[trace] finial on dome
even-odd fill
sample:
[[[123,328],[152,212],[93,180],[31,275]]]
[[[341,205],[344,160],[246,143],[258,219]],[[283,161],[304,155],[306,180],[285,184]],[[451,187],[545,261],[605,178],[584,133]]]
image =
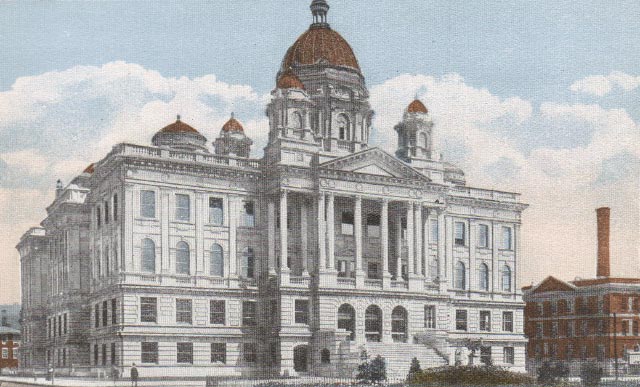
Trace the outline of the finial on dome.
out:
[[[180,114],[177,114],[177,121],[180,121],[181,117]]]
[[[313,22],[312,27],[328,27],[327,18],[327,14],[330,8],[326,0],[313,0],[310,7],[313,17]]]
[[[231,112],[231,117],[232,119],[236,117],[235,116],[234,112]]]

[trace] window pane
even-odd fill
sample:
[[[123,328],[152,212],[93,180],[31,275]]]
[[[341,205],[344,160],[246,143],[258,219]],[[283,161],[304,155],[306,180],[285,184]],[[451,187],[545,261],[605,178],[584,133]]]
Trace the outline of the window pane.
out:
[[[431,305],[427,305],[426,307],[425,305],[425,328],[433,329],[436,328],[435,306]]]
[[[487,225],[481,224],[478,228],[478,246],[484,248],[488,247],[489,243],[489,230]]]
[[[502,290],[506,292],[510,292],[511,290],[511,270],[508,265],[507,267],[506,264],[503,268],[502,275]]]
[[[141,300],[141,322],[157,322],[157,299],[153,298],[143,297]]]
[[[512,249],[512,229],[509,227],[503,227],[503,249],[510,250]]]
[[[149,191],[145,190],[140,192],[140,198],[141,206],[140,210],[141,212],[140,216],[147,218],[155,218],[155,191]]]
[[[482,263],[479,268],[478,275],[479,284],[478,285],[480,290],[487,291],[489,288],[489,272],[488,267],[486,264]]]
[[[488,332],[492,329],[490,329],[491,324],[490,317],[490,312],[488,311],[480,311],[480,331],[484,331]]]
[[[245,201],[243,205],[243,211],[241,215],[242,222],[242,226],[247,227],[255,227],[255,215],[254,202],[252,201]]]
[[[193,343],[177,343],[177,363],[184,363],[193,364]]]
[[[465,310],[456,310],[456,330],[466,331],[467,329],[467,311]]]
[[[457,289],[463,290],[466,289],[466,270],[465,266],[463,262],[458,262],[456,265],[455,280],[455,284]]]
[[[244,344],[243,345],[243,358],[245,362],[249,363],[253,363],[257,361],[256,345],[253,343],[246,343]]]
[[[142,272],[148,272],[155,273],[155,262],[156,258],[155,253],[155,245],[153,241],[149,239],[144,239],[142,242]]]
[[[243,326],[256,326],[256,301],[243,301]]]
[[[368,214],[367,217],[367,236],[370,237],[375,238],[379,238],[381,229],[380,228],[380,216],[377,214]]]
[[[183,323],[192,324],[192,301],[187,299],[176,299],[176,323]]]
[[[307,300],[295,300],[295,323],[298,324],[308,324],[308,315],[309,301]]]
[[[432,243],[437,243],[438,241],[438,221],[436,220],[431,220],[430,223],[430,238],[429,242]]]
[[[175,217],[177,221],[183,221],[188,222],[190,219],[190,199],[189,195],[181,194],[176,194],[176,212]]]
[[[454,237],[456,246],[457,245],[464,246],[466,238],[465,233],[465,224],[461,222],[456,222],[455,225],[455,235]]]
[[[255,258],[254,253],[252,248],[246,248],[243,253],[242,260],[242,266],[241,271],[244,278],[254,278],[254,272]]]
[[[211,343],[211,363],[219,363],[226,364],[226,343]]]
[[[176,253],[176,274],[190,274],[190,255],[189,246],[184,242],[179,242],[177,246]]]
[[[216,225],[223,225],[224,218],[223,215],[223,200],[220,198],[209,198],[209,223]]]
[[[225,323],[225,300],[210,300],[210,324],[224,325]]]
[[[210,270],[210,274],[214,276],[218,276],[222,277],[224,274],[224,261],[223,250],[221,246],[215,243],[212,248],[211,255]]]
[[[351,212],[343,212],[341,216],[341,234],[344,235],[353,235],[354,233],[354,222],[353,213]]]
[[[513,332],[513,312],[503,312],[503,331],[509,332]]]

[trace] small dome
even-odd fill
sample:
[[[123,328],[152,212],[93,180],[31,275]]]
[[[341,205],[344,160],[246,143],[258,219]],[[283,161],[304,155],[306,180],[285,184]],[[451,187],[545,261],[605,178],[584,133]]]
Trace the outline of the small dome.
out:
[[[82,173],[93,174],[95,170],[95,165],[96,164],[92,163],[86,167]]]
[[[233,114],[232,112],[231,118],[226,122],[222,128],[223,133],[224,132],[243,132],[244,130],[243,126],[242,125],[239,121],[235,119]]]
[[[409,113],[428,113],[428,109],[426,107],[420,100],[416,99],[414,101],[410,103],[407,109],[408,114]]]
[[[304,90],[304,85],[301,81],[291,70],[288,70],[280,76],[277,82],[277,88],[282,89],[297,89]]]
[[[176,122],[173,123],[161,129],[160,132],[165,133],[200,133],[196,129],[187,124],[183,123],[180,119],[180,117],[178,114]]]

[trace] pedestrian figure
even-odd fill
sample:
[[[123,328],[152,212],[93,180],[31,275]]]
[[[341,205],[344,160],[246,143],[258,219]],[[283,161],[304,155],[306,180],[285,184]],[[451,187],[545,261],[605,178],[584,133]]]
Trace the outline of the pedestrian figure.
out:
[[[114,386],[116,386],[118,379],[119,381],[120,374],[119,369],[114,365],[112,365],[111,370],[111,377],[114,383]]]
[[[52,365],[50,363],[47,372],[47,379],[50,380],[52,385],[54,384],[54,369]]]
[[[135,365],[135,363],[133,363],[130,371],[130,375],[131,379],[132,387],[137,387],[138,385],[138,378],[139,376],[138,371]]]

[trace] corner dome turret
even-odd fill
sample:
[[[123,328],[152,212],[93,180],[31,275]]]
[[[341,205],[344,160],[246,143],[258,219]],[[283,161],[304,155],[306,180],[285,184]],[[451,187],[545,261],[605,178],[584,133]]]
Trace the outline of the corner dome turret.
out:
[[[231,117],[223,126],[218,137],[214,142],[215,155],[232,156],[247,158],[250,154],[250,148],[253,143],[253,141],[245,135],[243,125],[235,118],[233,113],[231,113]]]
[[[426,106],[418,99],[416,99],[408,105],[407,110],[408,113],[420,113],[427,114],[428,110]]]
[[[206,145],[207,139],[194,128],[187,124],[181,121],[179,114],[176,120],[177,121],[164,127],[153,136],[152,143],[154,146],[171,148],[171,149],[191,151],[200,151],[207,152]]]
[[[290,70],[285,71],[287,72],[282,73],[278,79],[277,84],[277,88],[282,89],[298,89],[303,90],[305,89],[304,85],[295,73]]]

